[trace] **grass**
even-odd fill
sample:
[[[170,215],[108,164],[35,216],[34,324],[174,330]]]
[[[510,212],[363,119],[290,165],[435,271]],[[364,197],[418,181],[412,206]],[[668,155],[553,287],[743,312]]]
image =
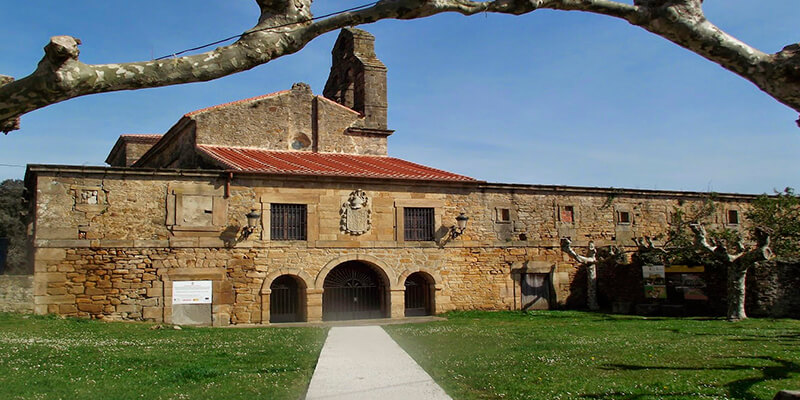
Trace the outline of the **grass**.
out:
[[[0,313],[0,399],[87,399],[102,398],[125,399],[297,399],[302,397],[308,385],[325,337],[325,330],[313,328],[273,328],[227,329],[194,328],[151,330],[152,324],[136,323],[117,323]]]
[[[771,399],[781,389],[800,389],[800,321],[752,319],[737,323],[715,320],[634,317],[563,311],[538,311],[529,313],[513,312],[460,312],[447,314],[448,321],[414,325],[387,326],[385,330],[455,399]]]

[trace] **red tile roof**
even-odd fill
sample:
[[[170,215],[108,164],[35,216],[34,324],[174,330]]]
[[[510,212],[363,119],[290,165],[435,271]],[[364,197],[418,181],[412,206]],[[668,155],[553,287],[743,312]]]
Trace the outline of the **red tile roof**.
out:
[[[216,160],[229,169],[247,172],[274,174],[328,176],[443,181],[478,182],[472,178],[428,167],[392,157],[344,154],[280,151],[272,151],[252,148],[197,145],[200,151]]]

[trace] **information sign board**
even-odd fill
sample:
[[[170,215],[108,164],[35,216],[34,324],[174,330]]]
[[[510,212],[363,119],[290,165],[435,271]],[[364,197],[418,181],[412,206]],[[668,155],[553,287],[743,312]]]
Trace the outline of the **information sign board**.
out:
[[[212,304],[212,281],[173,281],[173,289],[172,304]]]

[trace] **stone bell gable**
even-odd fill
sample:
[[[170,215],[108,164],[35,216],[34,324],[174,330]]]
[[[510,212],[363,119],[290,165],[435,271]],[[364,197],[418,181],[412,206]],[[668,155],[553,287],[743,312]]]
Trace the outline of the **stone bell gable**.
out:
[[[387,156],[387,138],[394,132],[387,129],[386,68],[374,53],[374,37],[365,31],[354,29],[343,29],[333,50],[333,63],[323,96],[315,95],[308,84],[295,82],[290,89],[214,106],[187,113],[163,135],[149,135],[147,144],[141,138],[130,135],[121,138],[106,160],[109,164],[116,167],[176,168],[187,169],[219,169],[224,167],[200,150],[198,146],[215,146],[258,149],[272,151],[327,153]]]
[[[324,96],[358,112],[365,116],[362,127],[371,130],[379,131],[387,129],[387,68],[377,57],[374,50],[374,36],[367,32],[356,28],[346,28],[341,31],[332,51],[332,65],[327,83],[323,92]]]

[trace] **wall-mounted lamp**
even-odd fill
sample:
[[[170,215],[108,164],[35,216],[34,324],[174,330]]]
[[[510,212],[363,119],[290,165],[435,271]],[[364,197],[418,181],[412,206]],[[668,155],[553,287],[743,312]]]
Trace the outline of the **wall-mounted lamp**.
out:
[[[246,214],[247,222],[247,226],[243,228],[242,235],[244,239],[248,238],[255,230],[260,220],[261,214],[256,211],[256,209],[251,209],[251,211]]]
[[[464,233],[469,219],[462,211],[456,218],[457,225],[450,228],[450,232],[451,238],[455,239],[459,236]]]

